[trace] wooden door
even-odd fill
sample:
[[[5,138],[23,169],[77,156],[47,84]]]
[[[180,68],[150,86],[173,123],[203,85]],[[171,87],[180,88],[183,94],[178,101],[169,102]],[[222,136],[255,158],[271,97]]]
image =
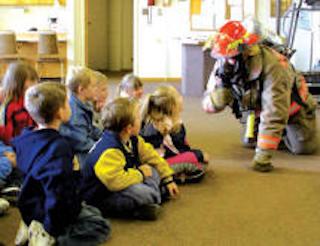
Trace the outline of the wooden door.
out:
[[[87,63],[86,65],[90,68],[97,70],[107,70],[108,49],[107,42],[107,32],[108,28],[107,24],[107,20],[108,0],[87,0],[86,9],[87,7],[86,13],[87,17],[86,18],[86,43]]]
[[[114,71],[131,70],[133,66],[133,0],[86,0],[86,16],[85,20],[86,26],[85,34],[86,40],[85,44],[86,54],[86,65],[92,69],[101,70],[110,70]]]

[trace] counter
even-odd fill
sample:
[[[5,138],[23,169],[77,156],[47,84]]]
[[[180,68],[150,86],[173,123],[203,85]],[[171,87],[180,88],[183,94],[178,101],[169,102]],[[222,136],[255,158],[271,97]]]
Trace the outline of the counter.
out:
[[[181,86],[182,94],[188,96],[194,96],[198,97],[202,96],[214,64],[214,59],[211,58],[209,50],[203,52],[203,46],[204,42],[198,41],[189,41],[182,43],[182,82]]]

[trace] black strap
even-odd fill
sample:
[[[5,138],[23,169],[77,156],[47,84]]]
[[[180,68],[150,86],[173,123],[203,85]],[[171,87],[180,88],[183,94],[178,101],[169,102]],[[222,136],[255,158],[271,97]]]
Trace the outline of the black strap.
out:
[[[296,77],[292,88],[291,97],[291,101],[293,101],[302,106],[306,108],[307,107],[309,106],[302,100],[302,99],[300,95],[297,87],[296,79]]]

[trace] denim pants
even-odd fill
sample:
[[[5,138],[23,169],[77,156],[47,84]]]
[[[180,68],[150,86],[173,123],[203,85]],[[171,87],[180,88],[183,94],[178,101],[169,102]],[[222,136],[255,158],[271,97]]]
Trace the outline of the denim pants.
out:
[[[151,204],[161,204],[161,194],[159,186],[160,184],[160,178],[158,173],[156,169],[152,168],[152,176],[146,178],[142,183],[133,185],[123,190],[118,192],[114,192],[104,200],[100,209],[105,216],[115,215],[118,216],[129,216],[133,210],[144,205]]]
[[[104,242],[109,238],[111,230],[109,221],[103,218],[99,210],[95,207],[83,204],[82,209],[78,217],[76,222],[73,224],[68,226],[64,234],[57,237],[56,240],[59,246],[93,246],[98,245]]]
[[[13,150],[11,147],[4,144],[0,141],[0,187],[4,186],[7,181],[7,177],[8,178],[12,171],[12,165],[9,160],[4,154],[4,152],[13,152]]]

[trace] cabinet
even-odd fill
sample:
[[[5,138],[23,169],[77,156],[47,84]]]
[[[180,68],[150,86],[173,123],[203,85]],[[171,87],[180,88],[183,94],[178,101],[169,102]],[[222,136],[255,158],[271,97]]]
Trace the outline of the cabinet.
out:
[[[203,95],[207,83],[214,64],[214,59],[211,58],[209,50],[204,52],[201,47],[203,47],[201,43],[193,44],[187,43],[182,44],[182,85],[181,83],[182,94],[186,96],[192,96],[199,97]]]

